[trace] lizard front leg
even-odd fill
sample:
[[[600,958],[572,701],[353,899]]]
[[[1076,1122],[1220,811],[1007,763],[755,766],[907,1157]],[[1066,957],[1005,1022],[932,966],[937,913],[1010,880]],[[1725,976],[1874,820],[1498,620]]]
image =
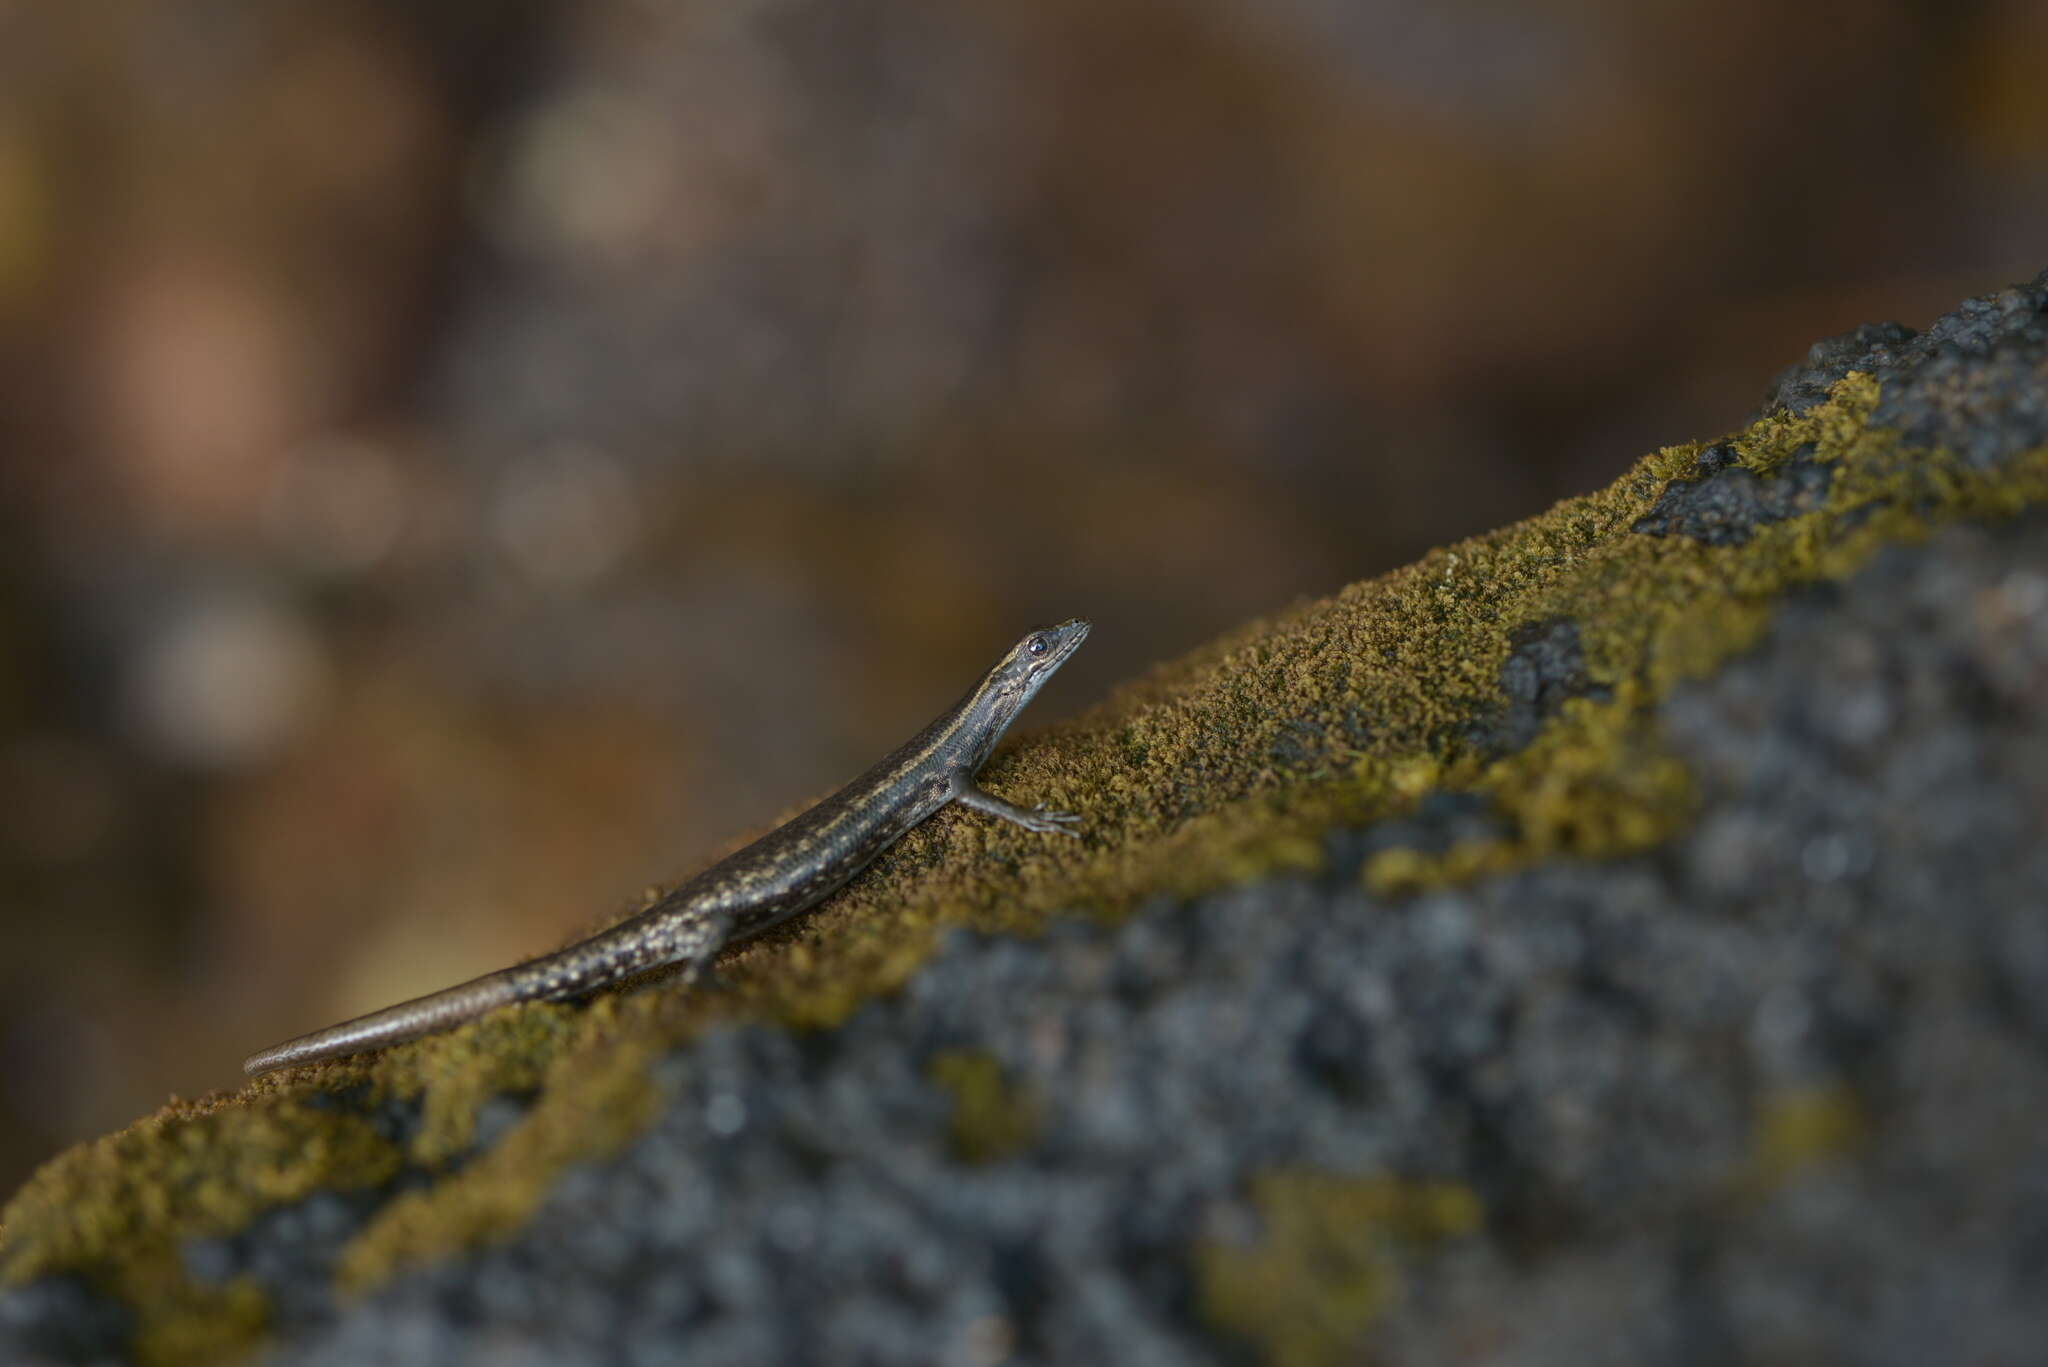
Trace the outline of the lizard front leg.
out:
[[[954,799],[965,806],[1004,819],[1036,833],[1058,833],[1079,838],[1077,833],[1066,824],[1077,822],[1082,818],[1075,814],[1048,810],[1042,805],[1034,809],[1022,808],[984,791],[969,778],[958,785]]]

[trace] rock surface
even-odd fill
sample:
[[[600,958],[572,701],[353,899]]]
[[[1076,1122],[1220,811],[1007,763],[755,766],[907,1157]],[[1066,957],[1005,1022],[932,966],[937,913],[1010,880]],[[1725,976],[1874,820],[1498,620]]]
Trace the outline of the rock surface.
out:
[[[769,988],[855,932],[828,912],[736,962],[726,1000],[674,1017],[661,989],[564,1009],[182,1107],[52,1165],[8,1211],[0,1358],[188,1360],[261,1343],[275,1362],[1330,1363],[2035,1362],[2048,1327],[2037,1292],[2048,1242],[2048,773],[2048,274],[1913,335],[1888,327],[1821,344],[1747,433],[1651,458],[1607,491],[1246,634],[1015,757],[1019,789],[1069,771],[1123,882],[1041,878],[1029,856],[955,821],[880,868],[877,896],[970,862],[1020,874],[1016,901],[873,933],[888,960],[833,1010]],[[1369,668],[1427,648],[1450,681],[1474,658],[1486,674],[1404,714]],[[1303,676],[1287,715],[1253,690]],[[142,1194],[89,1205],[93,1181]],[[292,1163],[308,1143],[331,1152],[306,1174]]]

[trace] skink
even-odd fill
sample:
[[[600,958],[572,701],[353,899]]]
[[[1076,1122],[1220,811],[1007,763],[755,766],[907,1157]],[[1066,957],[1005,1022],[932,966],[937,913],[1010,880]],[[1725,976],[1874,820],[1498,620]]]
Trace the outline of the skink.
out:
[[[994,664],[973,690],[901,747],[830,797],[682,884],[632,918],[556,952],[284,1042],[245,1060],[248,1075],[358,1053],[454,1027],[494,1009],[517,1002],[574,998],[659,967],[682,963],[684,981],[692,981],[723,947],[758,934],[828,897],[912,828],[952,801],[1038,832],[1068,834],[1073,814],[1017,807],[977,787],[975,776],[1022,709],[1086,638],[1091,624],[1076,619],[1028,633]]]

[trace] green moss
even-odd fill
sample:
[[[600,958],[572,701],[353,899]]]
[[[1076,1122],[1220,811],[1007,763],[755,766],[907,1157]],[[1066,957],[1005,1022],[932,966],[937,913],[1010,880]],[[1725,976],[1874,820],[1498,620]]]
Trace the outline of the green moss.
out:
[[[1742,1187],[1753,1194],[1766,1194],[1807,1170],[1853,1153],[1869,1131],[1864,1108],[1852,1090],[1835,1084],[1784,1090],[1767,1098],[1760,1111],[1749,1165]]]
[[[1082,840],[1052,840],[952,808],[916,829],[824,908],[723,958],[723,992],[652,990],[606,996],[586,1007],[529,1006],[361,1060],[297,1071],[198,1107],[183,1107],[59,1158],[14,1199],[0,1228],[0,1269],[14,1280],[67,1268],[121,1289],[150,1335],[196,1295],[161,1255],[188,1233],[237,1229],[254,1211],[329,1186],[373,1183],[403,1160],[442,1175],[381,1213],[348,1252],[341,1276],[359,1289],[403,1266],[518,1226],[564,1167],[624,1144],[655,1109],[647,1063],[715,1019],[742,1017],[824,1029],[917,971],[947,926],[1027,933],[1076,908],[1111,918],[1158,894],[1189,894],[1319,863],[1327,829],[1397,815],[1433,791],[1483,793],[1501,820],[1499,837],[1439,852],[1386,850],[1364,872],[1371,887],[1393,894],[1559,857],[1610,858],[1666,841],[1691,818],[1691,783],[1657,730],[1656,703],[1751,645],[1788,589],[1852,572],[1884,545],[1923,538],[1948,521],[2004,515],[2048,502],[2048,449],[1987,474],[1868,426],[1878,386],[1855,374],[1806,415],[1774,414],[1730,439],[1745,466],[1769,473],[1805,446],[1835,473],[1823,505],[1727,547],[1631,532],[1671,479],[1697,475],[1699,444],[1659,450],[1604,489],[1240,630],[1122,689],[1087,716],[1006,749],[982,776],[994,792],[1084,813]],[[1567,702],[1520,751],[1495,755],[1470,741],[1472,725],[1507,706],[1498,682],[1519,628],[1558,619],[1575,623],[1595,696]],[[421,1104],[424,1128],[402,1156],[349,1116],[354,1100],[316,1111],[310,1097],[342,1091]],[[527,1116],[489,1152],[460,1167],[480,1105],[507,1090],[533,1096]]]
[[[380,1098],[419,1100],[422,1108],[421,1125],[408,1151],[411,1162],[424,1167],[440,1167],[467,1151],[473,1141],[477,1114],[484,1104],[502,1093],[524,1094],[541,1088],[555,1062],[585,1039],[586,1023],[578,1012],[563,1006],[533,1003],[489,1015],[428,1045],[417,1042],[394,1049],[375,1061],[353,1061],[341,1066],[362,1073],[364,1083]]]
[[[260,1099],[212,1097],[195,1104],[173,1100],[162,1111],[114,1135],[71,1149],[40,1169],[7,1206],[0,1281],[16,1283],[59,1271],[80,1271],[142,1312],[135,1354],[147,1362],[211,1361],[254,1344],[268,1318],[263,1293],[246,1281],[210,1288],[186,1276],[178,1247],[185,1238],[234,1234],[262,1209],[304,1199],[317,1192],[377,1186],[395,1175],[403,1158],[363,1117],[325,1104],[316,1087],[271,1085]]]
[[[1401,1293],[1401,1265],[1445,1239],[1471,1234],[1479,1228],[1483,1212],[1477,1196],[1461,1185],[1384,1177],[1343,1177],[1304,1171],[1273,1171],[1257,1178],[1251,1195],[1261,1231],[1250,1241],[1211,1240],[1197,1250],[1195,1267],[1202,1313],[1211,1323],[1260,1347],[1264,1359],[1280,1367],[1308,1367],[1359,1360],[1364,1334]]]
[[[344,1249],[336,1271],[337,1287],[347,1294],[374,1288],[402,1266],[454,1252],[520,1227],[545,1196],[554,1177],[572,1163],[602,1159],[620,1150],[643,1130],[658,1112],[659,1092],[648,1072],[656,1053],[644,1037],[618,1041],[608,1037],[619,1010],[608,1000],[586,1016],[600,1027],[586,1033],[575,1048],[560,1051],[539,1081],[546,1104],[537,1106],[497,1144],[459,1171],[428,1187],[392,1200]]]
[[[156,1311],[142,1323],[132,1347],[132,1358],[146,1367],[172,1367],[186,1363],[220,1363],[249,1353],[259,1342],[269,1321],[269,1299],[253,1281],[243,1276],[218,1287],[203,1286],[177,1275],[175,1269],[159,1268],[149,1277],[152,1285],[159,1288]]]
[[[7,1207],[7,1243],[0,1273],[10,1283],[86,1264],[110,1246],[133,1251],[168,1240],[173,1229],[185,1235],[222,1235],[241,1229],[256,1211],[325,1191],[375,1186],[396,1174],[401,1156],[361,1116],[316,1105],[317,1092],[303,1087],[274,1094],[259,1106],[216,1098],[196,1104],[179,1102],[117,1134],[70,1149],[37,1172]]]
[[[1037,1099],[1028,1092],[1013,1085],[1005,1075],[1001,1062],[993,1056],[979,1051],[944,1051],[934,1056],[927,1067],[932,1080],[951,1094],[954,1105],[949,1131],[953,1152],[963,1161],[974,1164],[992,1162],[1029,1146],[1039,1133],[1040,1115]]]

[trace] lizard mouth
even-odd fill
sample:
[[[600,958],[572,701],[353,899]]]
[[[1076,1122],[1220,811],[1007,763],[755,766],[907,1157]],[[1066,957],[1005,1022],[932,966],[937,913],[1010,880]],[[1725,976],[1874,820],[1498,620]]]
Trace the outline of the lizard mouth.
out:
[[[1085,619],[1075,618],[1059,624],[1052,629],[1058,634],[1059,641],[1051,655],[1039,663],[1036,673],[1040,680],[1046,678],[1068,659],[1085,640],[1092,629],[1092,624]]]

